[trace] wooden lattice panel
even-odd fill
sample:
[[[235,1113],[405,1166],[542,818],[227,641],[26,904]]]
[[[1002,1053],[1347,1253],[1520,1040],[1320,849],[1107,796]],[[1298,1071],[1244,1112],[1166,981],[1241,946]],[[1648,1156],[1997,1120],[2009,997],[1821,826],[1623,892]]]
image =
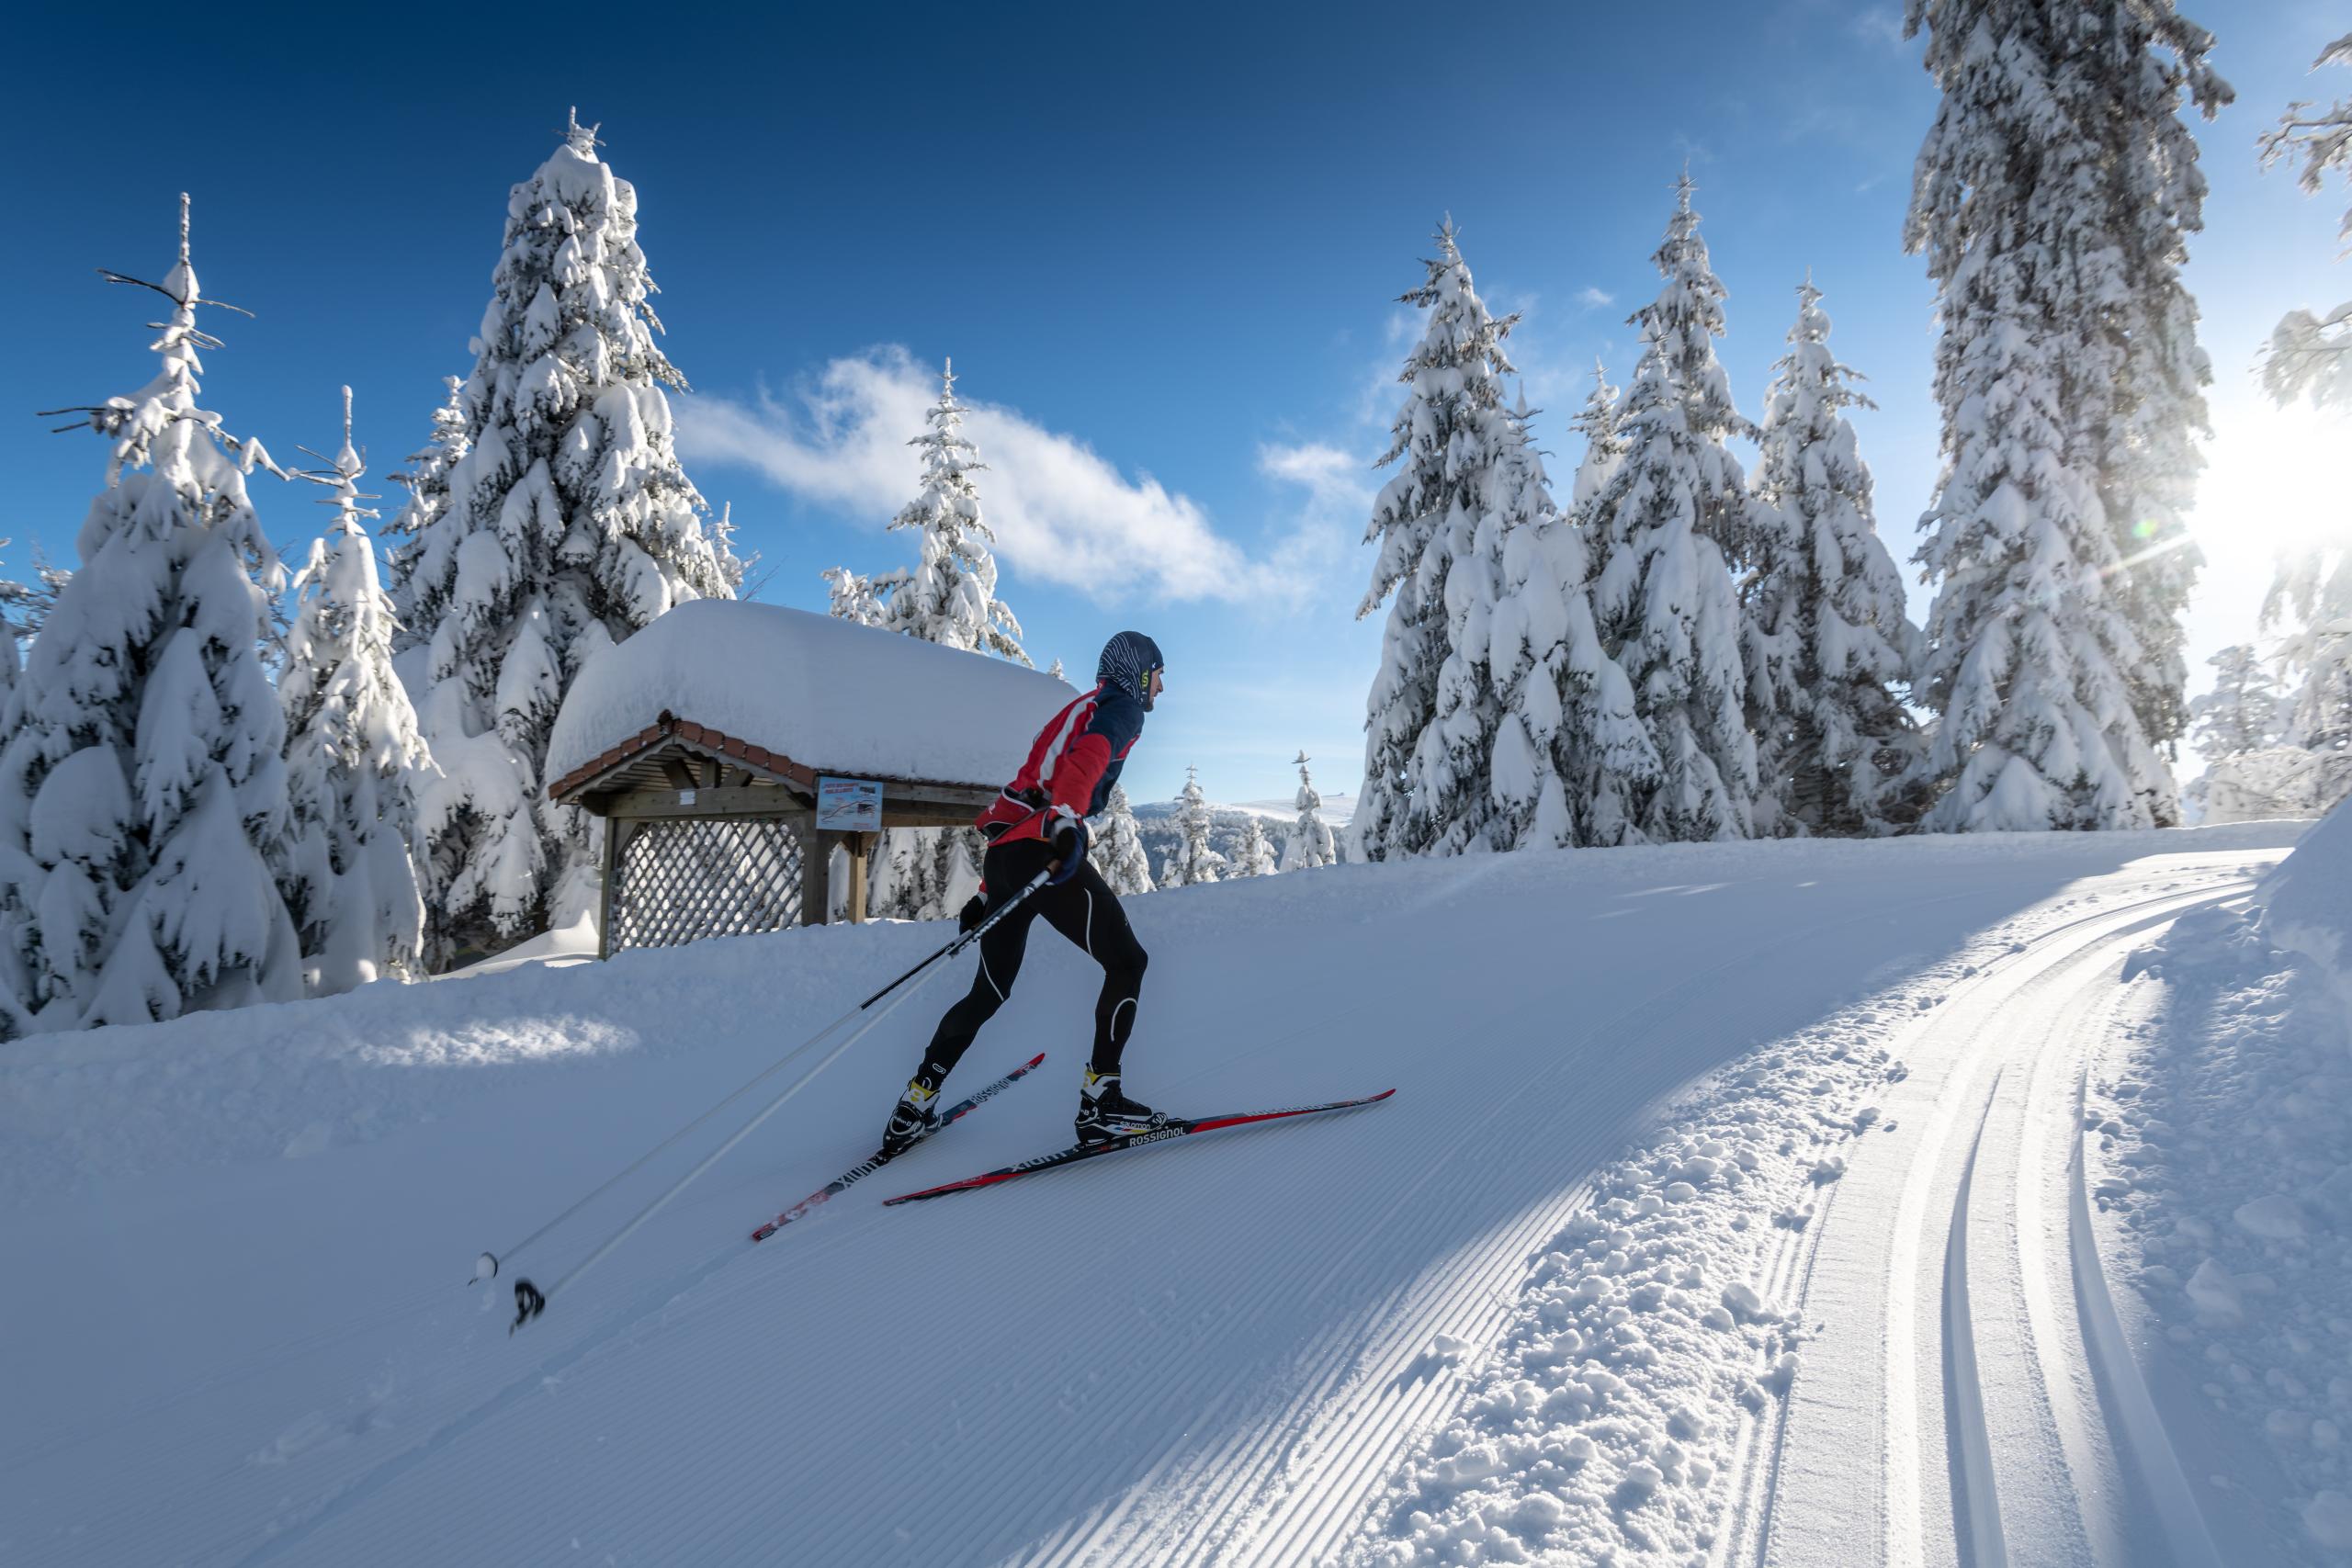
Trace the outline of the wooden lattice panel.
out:
[[[610,950],[677,945],[709,937],[774,931],[797,923],[802,900],[799,840],[786,821],[773,818],[655,820],[636,824],[620,854],[612,897]]]

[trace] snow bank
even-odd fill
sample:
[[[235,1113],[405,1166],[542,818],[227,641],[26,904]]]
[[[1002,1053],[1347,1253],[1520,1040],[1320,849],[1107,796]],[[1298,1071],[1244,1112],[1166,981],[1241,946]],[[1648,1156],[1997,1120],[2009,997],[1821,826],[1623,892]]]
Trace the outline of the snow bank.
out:
[[[2338,809],[2314,825],[2265,885],[2263,931],[2271,941],[2312,961],[2341,1010],[2347,1041],[2352,1041],[2352,810]]]
[[[2339,810],[2312,828],[2262,887],[2262,902],[2251,910],[2217,908],[2185,918],[2134,965],[2165,980],[2152,1020],[2092,1081],[2084,1121],[2095,1132],[2086,1172],[2099,1208],[2110,1277],[2130,1280],[2154,1332],[2143,1353],[2160,1397],[2173,1390],[2174,1435],[2192,1474],[2215,1472],[2206,1506],[2236,1516],[2215,1522],[2229,1537],[2259,1543],[2264,1562],[2339,1565],[2352,1542],[2352,1058],[2345,1049],[2352,1010],[2352,813]]]
[[[1066,682],[1033,670],[823,615],[757,603],[702,599],[681,604],[630,637],[593,656],[573,682],[551,732],[546,777],[554,782],[655,721],[663,710],[775,750],[821,772],[998,785],[1012,776],[1040,726],[1076,694]]]

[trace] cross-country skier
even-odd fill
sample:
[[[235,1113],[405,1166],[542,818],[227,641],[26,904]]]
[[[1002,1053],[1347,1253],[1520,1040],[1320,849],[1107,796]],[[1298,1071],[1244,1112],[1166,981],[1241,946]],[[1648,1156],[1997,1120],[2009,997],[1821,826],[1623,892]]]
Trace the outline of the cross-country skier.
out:
[[[1161,654],[1154,641],[1136,631],[1123,631],[1106,642],[1098,661],[1096,686],[1058,711],[1036,738],[1018,774],[975,822],[989,843],[984,857],[982,892],[961,911],[962,927],[969,931],[994,908],[988,890],[1010,895],[1052,865],[1052,879],[979,939],[978,973],[968,994],[947,1011],[887,1124],[882,1152],[894,1155],[934,1128],[939,1089],[982,1027],[1007,998],[1019,971],[1031,921],[1039,916],[1102,966],[1104,976],[1096,1009],[1092,1052],[1075,1122],[1080,1143],[1096,1143],[1164,1120],[1120,1091],[1120,1064],[1148,960],[1115,896],[1088,859],[1086,818],[1102,811],[1163,684]]]

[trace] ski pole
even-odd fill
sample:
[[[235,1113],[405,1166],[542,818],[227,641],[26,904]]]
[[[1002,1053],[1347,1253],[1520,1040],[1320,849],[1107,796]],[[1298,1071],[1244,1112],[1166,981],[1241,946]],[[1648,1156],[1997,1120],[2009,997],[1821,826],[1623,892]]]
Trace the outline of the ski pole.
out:
[[[975,942],[1048,882],[1060,863],[1056,861],[969,931],[965,931],[799,1045],[518,1244],[507,1249],[506,1257],[519,1253],[756,1086],[814,1047],[839,1028],[937,963]],[[514,1289],[517,1311],[510,1334],[543,1311],[548,1294],[569,1287],[772,1115],[775,1111],[921,988],[910,987],[774,1098],[746,1123],[676,1182],[662,1193],[546,1292],[526,1279],[517,1279]],[[478,1259],[474,1282],[495,1276],[501,1258],[485,1251]]]

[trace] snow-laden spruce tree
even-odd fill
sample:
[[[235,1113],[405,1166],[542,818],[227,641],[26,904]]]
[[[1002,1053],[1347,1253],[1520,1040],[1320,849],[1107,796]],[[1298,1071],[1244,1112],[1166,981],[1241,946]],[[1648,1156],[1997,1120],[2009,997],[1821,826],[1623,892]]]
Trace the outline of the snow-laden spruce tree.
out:
[[[1880,835],[1909,825],[1922,807],[1917,729],[1893,687],[1907,681],[1922,651],[1918,631],[1907,621],[1901,574],[1875,530],[1871,479],[1845,409],[1875,406],[1851,385],[1862,378],[1831,354],[1821,291],[1808,280],[1799,290],[1800,310],[1768,396],[1751,493],[1747,572],[1741,586],[1742,646],[1747,664],[1748,725],[1757,740],[1760,789],[1758,830],[1781,835]]]
[[[1294,761],[1300,773],[1300,784],[1295,798],[1297,817],[1285,840],[1278,868],[1283,872],[1308,870],[1334,863],[1339,860],[1333,833],[1320,817],[1321,796],[1312,784],[1308,765],[1311,760],[1302,750]]]
[[[1057,656],[1053,661],[1048,672],[1052,678],[1067,682],[1068,679],[1063,662]]]
[[[1112,891],[1124,897],[1155,890],[1148,860],[1130,803],[1123,786],[1114,784],[1099,825],[1092,832],[1089,857]]]
[[[1713,274],[1691,202],[1688,173],[1678,183],[1676,209],[1654,261],[1665,281],[1657,297],[1630,319],[1640,326],[1645,346],[1619,417],[1628,452],[1585,513],[1600,559],[1592,596],[1602,648],[1623,669],[1657,763],[1657,782],[1635,795],[1624,840],[1722,840],[1747,837],[1757,784],[1754,745],[1745,727],[1737,610],[1728,561],[1742,549],[1747,501],[1741,469],[1724,442],[1755,431],[1736,411],[1713,341],[1724,332],[1723,286]]]
[[[435,452],[457,452],[433,484],[446,483],[447,503],[421,515],[404,554],[407,632],[427,645],[429,692],[418,706],[441,777],[418,804],[436,956],[510,942],[584,914],[593,907],[595,849],[591,819],[546,797],[543,770],[549,730],[565,689],[586,660],[687,598],[733,596],[742,568],[703,525],[704,502],[678,463],[666,390],[685,383],[657,345],[646,259],[639,244],[637,193],[597,157],[595,131],[573,120],[561,146],[510,195],[502,254],[474,348],[478,361],[459,393],[462,435],[436,418]]]
[[[1236,855],[1228,861],[1232,878],[1254,877],[1273,874],[1277,869],[1274,849],[1265,834],[1261,820],[1252,812],[1245,824],[1243,839]]]
[[[1594,385],[1582,410],[1569,421],[1572,427],[1584,438],[1585,451],[1573,479],[1569,513],[1576,516],[1601,493],[1629,448],[1620,428],[1621,391],[1607,381],[1604,367],[1597,357],[1593,370]]]
[[[829,586],[829,615],[860,626],[879,626],[887,625],[889,615],[888,593],[905,581],[906,572],[888,572],[871,577],[862,576],[842,566],[827,569],[820,574]]]
[[[997,571],[973,474],[985,471],[973,443],[960,433],[964,411],[955,395],[951,360],[943,373],[942,396],[926,415],[928,430],[909,442],[922,450],[922,492],[892,519],[889,528],[920,531],[920,564],[898,582],[889,603],[888,627],[947,647],[998,655],[1029,667],[1031,661],[1020,645],[1021,626],[1009,608],[995,597]]]
[[[1939,292],[1936,391],[1942,411],[1945,467],[1917,558],[1938,585],[1927,631],[1930,649],[1914,693],[1938,714],[1928,767],[1948,787],[1923,821],[1933,830],[2146,828],[2174,811],[2174,784],[2135,711],[2131,679],[2144,655],[2122,590],[2123,551],[2100,493],[2102,447],[2086,438],[2080,370],[2104,296],[2124,286],[2108,206],[2084,194],[2100,184],[2101,147],[2067,116],[2063,32],[2082,23],[2085,10],[2016,0],[1912,0],[1905,27],[1928,30],[1926,66],[1943,90],[1940,112],[1919,153],[1905,243],[1925,254]]]
[[[431,585],[415,581],[417,568],[434,525],[449,510],[450,471],[471,447],[464,402],[465,380],[453,375],[443,378],[447,398],[431,415],[431,431],[424,446],[408,457],[408,468],[389,477],[409,492],[406,501],[381,532],[387,542],[388,591],[396,616],[393,649],[400,653],[424,645],[430,633],[420,633],[415,626],[429,619],[436,624],[447,602],[419,605],[419,591]],[[443,536],[431,535],[434,544],[447,545]]]
[[[965,409],[956,400],[951,360],[944,373],[942,395],[926,415],[927,430],[909,442],[922,451],[922,492],[892,519],[890,528],[920,531],[918,567],[864,578],[839,567],[828,571],[833,615],[963,650],[1001,656],[1028,666],[1018,621],[996,594],[997,571],[973,474],[985,471],[973,443],[960,432]],[[977,834],[964,829],[914,829],[885,832],[876,849],[872,906],[876,913],[905,919],[936,919],[956,910],[978,880],[977,861],[983,848]]]
[[[189,258],[187,200],[182,197],[178,260],[159,286],[109,273],[107,278],[156,290],[171,303],[155,344],[163,367],[144,389],[80,412],[112,445],[106,479],[76,536],[81,567],[64,585],[8,705],[0,760],[0,922],[14,948],[7,964],[23,1015],[39,1030],[147,1021],[188,1011],[300,997],[303,981],[296,931],[270,868],[282,851],[288,818],[282,717],[259,653],[283,574],[247,496],[246,477],[256,465],[279,473],[258,445],[225,436],[217,415],[198,407],[199,349],[219,345],[196,325],[200,289]]]
[[[1214,818],[1197,781],[1196,769],[1187,766],[1187,782],[1180,795],[1181,804],[1177,816],[1179,837],[1166,856],[1159,881],[1161,886],[1177,887],[1218,882],[1227,864],[1226,857],[1209,846],[1209,838]]]
[[[2269,669],[2251,644],[2237,644],[2222,649],[2206,660],[2216,671],[2214,689],[2194,701],[2192,736],[2198,751],[2211,763],[2235,754],[2266,748],[2282,736],[2280,693]]]
[[[1497,469],[1498,509],[1505,518],[1498,593],[1491,625],[1488,658],[1500,711],[1490,767],[1490,788],[1497,813],[1488,831],[1495,849],[1530,849],[1622,843],[1641,837],[1633,826],[1636,797],[1657,784],[1659,765],[1623,671],[1601,649],[1589,594],[1590,561],[1583,527],[1555,510],[1522,393],[1511,415],[1516,442]],[[1607,437],[1597,431],[1591,446],[1601,448]]]
[[[2306,310],[2290,310],[2274,330],[2263,368],[2266,388],[2283,404],[2307,396],[2315,406],[2352,405],[2352,300],[2346,300],[2322,316]],[[2305,192],[2317,194],[2330,170],[2352,181],[2352,97],[2346,97],[2323,109],[2304,102],[2290,103],[2278,128],[2260,138],[2265,165],[2299,152],[2303,160],[2297,180]],[[2352,33],[2329,43],[2313,63],[2313,70],[2332,64],[2352,66]],[[2338,236],[2352,243],[2352,210],[2348,209]]]
[[[1398,376],[1408,389],[1381,464],[1403,460],[1376,500],[1365,539],[1381,547],[1359,619],[1393,596],[1381,659],[1367,701],[1365,779],[1352,828],[1363,857],[1376,861],[1428,852],[1458,852],[1478,839],[1488,813],[1486,763],[1496,710],[1479,649],[1454,659],[1456,633],[1477,637],[1495,593],[1497,532],[1481,538],[1491,467],[1513,443],[1501,403],[1501,377],[1513,372],[1501,345],[1517,317],[1493,318],[1480,300],[1450,220],[1437,232],[1439,255],[1424,261],[1428,279],[1401,299],[1429,312],[1425,332]],[[1473,557],[1457,579],[1454,563],[1463,554]]]
[[[396,622],[390,599],[379,583],[374,547],[361,520],[378,517],[356,487],[366,468],[350,437],[350,391],[345,388],[343,444],[332,461],[334,519],[290,584],[295,612],[277,691],[287,725],[286,759],[292,824],[280,882],[301,935],[307,986],[311,995],[335,994],[380,977],[420,978],[424,907],[411,851],[416,791],[432,776],[432,763],[411,703],[391,665]]]
[[[1988,22],[2022,60],[2046,47],[2050,102],[2023,109],[2043,128],[2038,156],[2061,188],[2043,194],[2031,217],[2054,265],[2041,270],[2061,325],[2079,332],[2079,347],[2061,364],[2073,451],[2086,458],[2123,566],[2110,585],[2142,651],[2121,674],[2147,741],[2171,756],[2188,723],[2184,614],[2203,560],[2186,526],[2205,460],[2197,441],[2210,431],[2203,389],[2211,382],[2210,360],[2197,342],[2198,306],[2181,281],[2188,235],[2201,229],[2206,184],[2182,109],[2191,107],[2210,120],[2235,94],[2209,64],[2212,35],[2175,11],[2171,0],[2076,0],[2060,6],[2022,0],[1917,0],[1914,15],[1934,15],[1937,28]],[[2158,826],[2179,820],[2168,769],[2150,806]]]
[[[2263,608],[2263,625],[2288,627],[2278,649],[2279,663],[2293,687],[2286,695],[2286,745],[2313,757],[2305,799],[2318,810],[2325,810],[2352,795],[2352,546],[2306,549],[2284,558]]]

